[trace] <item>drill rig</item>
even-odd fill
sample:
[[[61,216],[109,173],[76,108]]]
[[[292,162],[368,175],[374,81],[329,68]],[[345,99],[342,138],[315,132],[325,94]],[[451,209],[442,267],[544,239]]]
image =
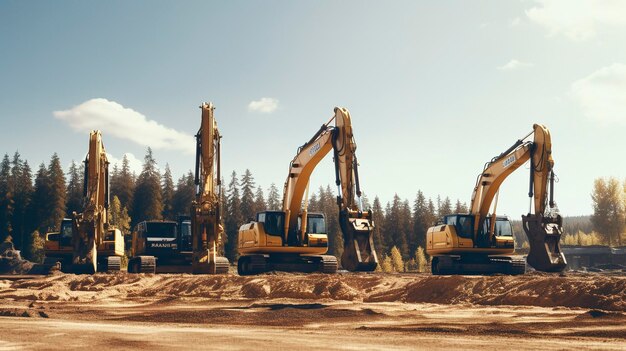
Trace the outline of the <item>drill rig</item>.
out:
[[[339,219],[344,241],[344,251],[341,258],[342,267],[351,271],[372,271],[376,268],[378,261],[373,242],[372,234],[374,226],[371,210],[362,210],[361,195],[355,151],[357,146],[354,141],[350,116],[347,108],[334,108],[335,115],[306,143],[299,148],[297,154],[290,164],[290,170],[284,186],[282,206],[282,211],[267,211],[258,213],[256,221],[240,226],[238,240],[238,248],[241,255],[238,261],[238,271],[240,275],[258,274],[270,270],[335,273],[338,267],[336,257],[324,254],[328,251],[328,239],[324,214],[318,213],[309,213],[306,204],[302,207],[302,201],[308,189],[309,179],[316,166],[332,149],[334,153],[335,174],[338,191],[337,201],[339,208]],[[329,125],[335,119],[335,126]]]
[[[533,131],[487,163],[478,178],[472,195],[469,214],[456,214],[444,216],[442,223],[427,230],[427,253],[432,256],[432,274],[523,274],[525,270],[525,263],[522,257],[509,256],[514,253],[514,244],[512,228],[508,218],[495,215],[499,189],[504,180],[527,161],[530,160],[530,184],[529,197],[534,198],[534,212],[522,217],[523,226],[531,247],[526,261],[536,270],[550,272],[561,272],[566,266],[566,260],[560,249],[559,243],[562,232],[562,220],[554,201],[554,178],[551,137],[550,133],[544,125],[534,124]],[[534,141],[523,141],[533,133]],[[493,214],[488,214],[495,198]]]
[[[84,205],[83,212],[78,214],[75,211],[72,215],[72,264],[70,270],[76,273],[85,273],[92,274],[98,271],[98,264],[105,265],[104,271],[120,271],[121,258],[124,254],[124,241],[120,230],[109,226],[108,217],[109,198],[110,196],[108,162],[100,131],[96,130],[90,133],[89,150],[85,160],[84,181]]]
[[[203,103],[200,107],[202,111],[201,125],[196,137],[197,142],[196,153],[195,173],[196,197],[191,207],[192,261],[192,270],[194,274],[222,274],[228,272],[229,262],[227,258],[218,256],[218,249],[224,229],[221,224],[221,189],[220,154],[221,136],[217,127],[217,123],[214,117],[214,107],[212,103]]]

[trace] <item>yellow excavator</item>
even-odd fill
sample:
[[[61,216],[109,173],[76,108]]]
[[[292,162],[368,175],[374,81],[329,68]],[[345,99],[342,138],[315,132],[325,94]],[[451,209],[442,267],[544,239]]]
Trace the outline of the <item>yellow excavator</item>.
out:
[[[220,166],[221,138],[214,115],[214,105],[210,103],[203,103],[201,107],[202,111],[202,117],[201,126],[196,136],[197,142],[195,172],[196,197],[191,206],[191,232],[193,256],[192,261],[192,270],[194,274],[221,274],[228,273],[229,265],[228,259],[218,255],[218,250],[224,230],[221,224],[221,171]]]
[[[374,271],[378,263],[372,236],[374,226],[371,210],[363,211],[356,156],[356,145],[354,141],[350,116],[348,109],[336,107],[332,118],[307,142],[299,148],[297,154],[290,164],[289,173],[284,186],[282,206],[282,211],[266,211],[258,213],[255,221],[242,225],[239,230],[238,241],[238,248],[240,255],[238,262],[238,274],[243,275],[252,275],[274,270],[285,271],[335,273],[338,269],[337,258],[331,255],[325,255],[328,250],[328,239],[324,214],[307,212],[308,185],[311,174],[318,164],[332,149],[334,153],[335,174],[338,191],[339,219],[344,241],[344,251],[341,258],[342,267],[351,271]],[[354,194],[358,197],[358,206]],[[335,126],[329,125],[334,120]]]
[[[522,256],[511,256],[514,252],[514,243],[512,227],[507,217],[496,215],[499,188],[504,180],[527,161],[530,160],[530,184],[529,197],[533,198],[534,214],[529,210],[528,215],[522,216],[523,227],[529,240],[530,249],[527,258],[528,264],[538,271],[559,272],[566,268],[566,261],[559,245],[562,229],[562,220],[554,201],[554,178],[551,136],[549,131],[544,125],[534,124],[533,131],[487,163],[478,177],[472,196],[469,214],[455,214],[444,216],[441,223],[428,229],[427,234],[427,253],[432,256],[432,274],[491,274],[498,273],[515,275],[525,273],[526,263]],[[495,198],[493,213],[488,213]],[[524,141],[534,133],[533,141]]]
[[[129,261],[128,273],[153,273],[157,272],[205,274],[223,274],[228,272],[229,262],[227,258],[217,255],[223,231],[221,223],[221,201],[220,149],[221,138],[214,115],[214,104],[204,102],[200,107],[202,111],[200,128],[196,136],[196,149],[195,172],[196,195],[190,210],[190,217],[180,216],[178,222],[168,221],[145,221],[138,224],[132,235],[131,259]]]
[[[61,269],[66,272],[92,274],[98,271],[120,271],[121,258],[124,254],[124,240],[120,230],[109,225],[108,218],[108,212],[110,194],[109,183],[108,162],[100,131],[96,130],[90,133],[89,150],[85,160],[84,183],[83,191],[84,199],[84,207],[82,213],[73,213],[72,218],[63,220],[59,233],[50,233],[46,236],[45,251],[47,263],[56,260],[61,261]]]

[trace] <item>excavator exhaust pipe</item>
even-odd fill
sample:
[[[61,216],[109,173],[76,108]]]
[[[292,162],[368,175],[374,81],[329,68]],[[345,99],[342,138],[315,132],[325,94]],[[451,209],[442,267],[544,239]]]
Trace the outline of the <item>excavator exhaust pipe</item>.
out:
[[[346,211],[341,211],[339,220],[344,239],[344,250],[341,257],[341,264],[344,269],[355,272],[370,272],[375,270],[378,264],[378,260],[376,252],[374,248],[373,239],[373,227],[370,220],[362,218],[350,218]]]
[[[566,268],[567,264],[564,254],[561,251],[559,243],[562,233],[562,219],[560,215],[555,218],[544,217],[542,214],[530,214],[526,216],[522,215],[523,228],[527,235],[529,241],[530,249],[527,259],[528,264],[538,271],[549,272],[561,272]]]

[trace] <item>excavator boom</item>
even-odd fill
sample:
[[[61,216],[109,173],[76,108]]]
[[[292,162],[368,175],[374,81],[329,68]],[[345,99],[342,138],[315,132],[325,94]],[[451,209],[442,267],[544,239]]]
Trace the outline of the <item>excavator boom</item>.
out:
[[[221,224],[220,193],[221,186],[220,165],[220,152],[221,138],[214,115],[214,107],[212,103],[205,103],[199,107],[202,109],[201,125],[196,137],[197,142],[195,172],[196,196],[191,207],[192,264],[192,272],[198,274],[222,274],[228,272],[229,262],[227,258],[218,256],[218,248],[223,232],[223,228]]]
[[[98,269],[98,251],[106,255],[106,260],[101,260],[106,266],[106,270],[120,270],[121,257],[124,253],[123,246],[123,239],[119,230],[109,226],[108,211],[110,194],[109,183],[108,162],[100,131],[95,130],[90,133],[89,150],[85,160],[84,189],[85,204],[82,213],[74,212],[72,216],[73,229],[72,234],[73,255],[71,271],[75,273],[95,273]],[[107,230],[112,232],[113,243],[105,243],[105,234]]]
[[[526,260],[535,270],[550,272],[559,272],[565,269],[567,263],[559,245],[562,232],[562,219],[557,210],[554,201],[554,162],[552,158],[551,143],[551,134],[545,126],[534,124],[534,134],[535,134],[530,165],[530,179],[529,196],[534,196],[534,204],[535,212],[522,216],[523,227],[529,241],[530,250]],[[548,192],[551,198],[548,202]]]

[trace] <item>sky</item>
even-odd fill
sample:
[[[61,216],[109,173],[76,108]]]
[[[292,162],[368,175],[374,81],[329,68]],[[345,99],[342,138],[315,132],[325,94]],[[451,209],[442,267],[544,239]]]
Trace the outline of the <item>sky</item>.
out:
[[[626,51],[626,2],[618,1],[91,1],[24,1],[0,0],[0,154],[19,152],[35,169],[57,152],[65,167],[85,157],[90,129],[100,129],[111,161],[119,162],[125,153],[138,173],[147,148],[151,147],[161,171],[168,163],[176,180],[194,166],[194,137],[200,125],[200,103],[212,101],[222,138],[222,170],[227,183],[232,171],[240,175],[248,168],[266,193],[271,182],[281,189],[298,146],[304,144],[332,115],[335,105],[348,108],[352,116],[361,184],[370,201],[377,195],[385,205],[396,194],[412,203],[419,189],[434,200],[438,195],[469,203],[474,184],[485,163],[531,131],[533,123],[545,124],[551,132],[557,180],[555,198],[563,216],[592,214],[591,191],[596,177],[626,178]],[[501,188],[497,212],[517,219],[528,210],[528,164],[508,178]],[[314,171],[311,188],[335,184],[331,154]]]

